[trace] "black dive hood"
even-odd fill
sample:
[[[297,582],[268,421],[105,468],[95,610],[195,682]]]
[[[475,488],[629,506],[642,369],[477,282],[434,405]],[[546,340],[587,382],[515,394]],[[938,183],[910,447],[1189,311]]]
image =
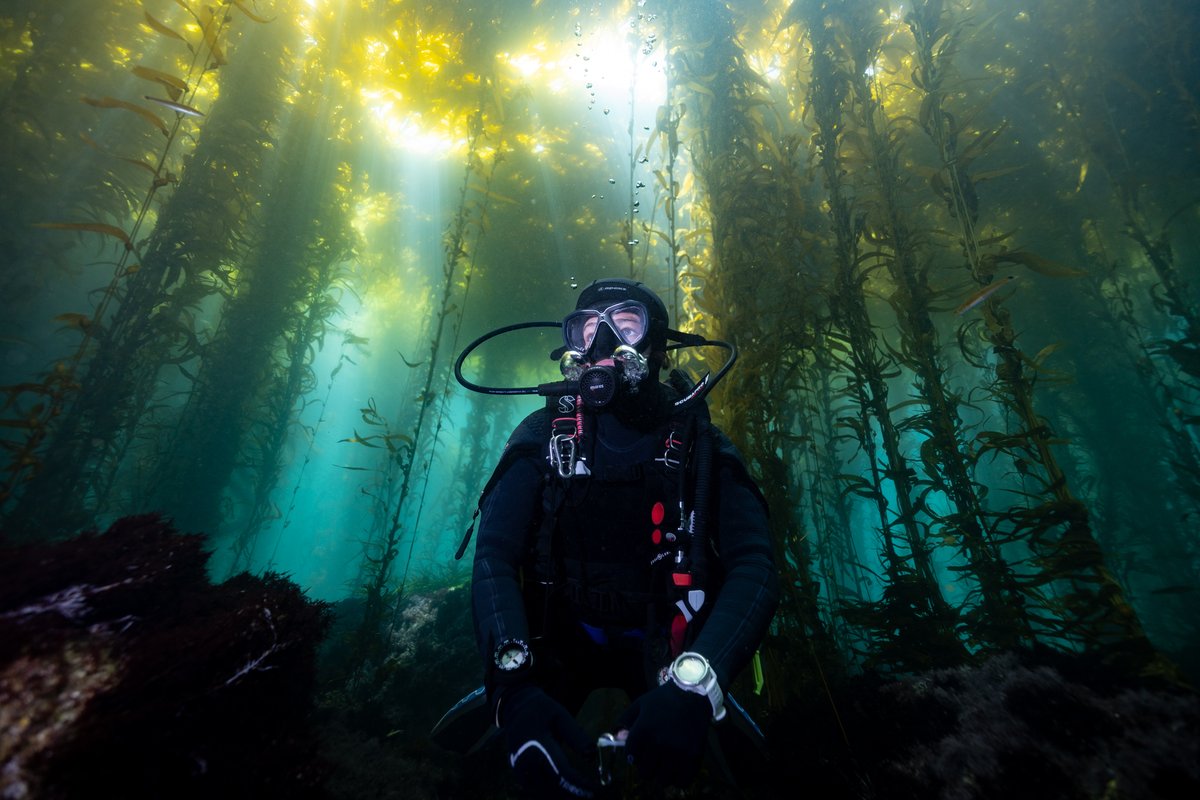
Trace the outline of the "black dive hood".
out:
[[[471,382],[462,376],[462,366],[468,356],[483,343],[507,333],[532,328],[562,328],[562,322],[527,322],[503,326],[481,336],[469,344],[458,357],[454,366],[455,377],[462,386],[474,392],[495,395],[525,395],[558,396],[569,395],[583,397],[584,405],[593,408],[604,408],[615,397],[619,389],[619,381],[615,368],[595,366],[582,370],[577,379],[571,379],[525,387],[488,387]],[[717,346],[725,349],[729,354],[725,363],[715,374],[707,373],[688,394],[673,403],[678,409],[701,401],[726,374],[736,361],[738,354],[736,346],[725,341],[709,340],[702,336],[666,329],[667,339],[676,343],[667,346],[667,350],[695,347]],[[560,347],[550,353],[551,360],[560,360],[567,348]]]

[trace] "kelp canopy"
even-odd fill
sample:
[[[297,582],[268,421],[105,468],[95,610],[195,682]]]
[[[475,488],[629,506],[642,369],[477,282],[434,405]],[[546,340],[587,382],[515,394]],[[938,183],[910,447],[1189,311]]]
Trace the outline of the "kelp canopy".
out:
[[[52,4],[13,0],[0,12],[0,294],[1,509],[5,542],[57,538],[151,509],[208,536],[221,572],[282,570],[320,598],[365,597],[367,631],[418,585],[451,585],[466,576],[452,555],[506,434],[534,402],[469,395],[450,379],[449,365],[468,340],[502,323],[559,319],[581,285],[599,276],[634,276],[661,292],[681,328],[737,342],[743,357],[711,402],[768,496],[787,591],[768,656],[776,668],[924,669],[1031,644],[1093,651],[1135,672],[1171,672],[1158,650],[1195,670],[1200,640],[1194,609],[1200,569],[1200,338],[1196,286],[1200,136],[1196,10],[1182,0],[989,0],[712,2],[409,2],[377,0],[67,0]],[[524,333],[490,343],[466,367],[479,383],[518,386],[554,379],[553,337]],[[715,354],[691,350],[677,360],[696,374]]]

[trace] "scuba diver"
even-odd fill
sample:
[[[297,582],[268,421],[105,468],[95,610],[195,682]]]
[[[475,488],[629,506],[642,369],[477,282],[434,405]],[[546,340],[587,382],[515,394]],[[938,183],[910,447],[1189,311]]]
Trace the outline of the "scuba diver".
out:
[[[502,735],[515,776],[524,789],[536,797],[593,797],[611,778],[611,764],[628,765],[639,784],[688,787],[698,774],[712,729],[748,728],[761,740],[761,733],[727,692],[732,681],[754,658],[778,603],[779,581],[771,550],[765,502],[730,441],[709,420],[704,396],[737,358],[733,346],[669,329],[665,304],[641,282],[606,278],[587,285],[561,325],[564,346],[554,352],[566,381],[523,390],[480,387],[462,378],[461,363],[478,344],[509,329],[558,323],[527,323],[486,334],[462,352],[454,371],[466,387],[495,394],[536,393],[547,396],[546,406],[527,417],[514,431],[482,495],[472,583],[473,626],[484,665],[484,686],[450,710],[433,732],[444,739],[464,707],[484,708]],[[672,370],[669,384],[659,381],[670,348],[710,345],[724,346],[731,354],[723,369],[694,385],[680,370]],[[575,718],[588,696],[598,688],[622,689],[632,701],[598,742]],[[571,751],[600,766],[599,773],[579,766]]]

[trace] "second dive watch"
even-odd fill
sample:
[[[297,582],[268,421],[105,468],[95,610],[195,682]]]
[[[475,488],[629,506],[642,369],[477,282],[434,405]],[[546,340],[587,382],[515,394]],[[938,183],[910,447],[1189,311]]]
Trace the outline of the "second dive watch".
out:
[[[512,674],[532,664],[532,654],[527,644],[519,639],[506,639],[494,650],[494,664],[501,673]]]

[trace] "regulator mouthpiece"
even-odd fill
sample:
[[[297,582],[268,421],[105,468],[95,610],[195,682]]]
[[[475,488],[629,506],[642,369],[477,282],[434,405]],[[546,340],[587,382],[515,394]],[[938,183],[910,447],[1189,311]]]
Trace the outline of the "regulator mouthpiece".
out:
[[[585,406],[596,409],[604,408],[616,397],[619,387],[619,379],[616,371],[613,367],[601,366],[593,366],[583,371],[579,379],[579,392]]]

